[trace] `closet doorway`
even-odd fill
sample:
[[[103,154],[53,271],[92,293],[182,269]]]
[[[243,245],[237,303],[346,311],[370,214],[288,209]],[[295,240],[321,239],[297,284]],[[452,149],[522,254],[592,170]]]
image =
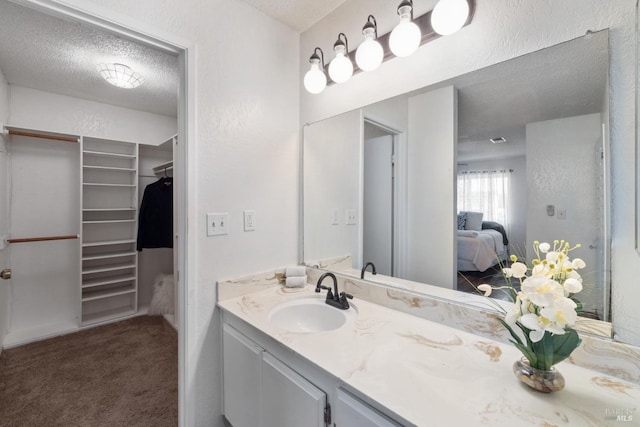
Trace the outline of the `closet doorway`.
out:
[[[105,19],[52,2],[24,0],[20,2],[28,7],[4,1],[0,3],[0,7],[19,8],[12,24],[0,26],[14,32],[11,38],[2,35],[2,40],[15,40],[12,49],[1,48],[0,65],[9,90],[9,111],[5,117],[0,117],[2,124],[75,135],[121,141],[143,145],[158,145],[170,139],[175,182],[174,203],[175,226],[174,231],[174,273],[176,288],[176,323],[178,330],[179,366],[179,401],[181,424],[187,419],[184,402],[186,319],[185,308],[187,276],[186,254],[187,242],[186,227],[187,205],[187,148],[190,135],[194,134],[193,123],[189,124],[186,110],[193,111],[193,98],[188,99],[193,90],[187,83],[185,70],[193,68],[193,58],[189,57],[187,47],[182,40],[167,42],[171,37],[160,40],[147,35],[156,33],[153,28],[130,28]],[[101,55],[115,61],[122,51],[107,52],[105,46],[122,46],[117,43],[110,43],[104,40],[116,39],[124,42],[138,44],[133,56],[140,57],[138,49],[154,49],[161,54],[173,56],[177,78],[173,110],[175,139],[171,139],[171,133],[154,142],[142,141],[136,136],[129,138],[124,132],[127,126],[120,126],[116,117],[95,116],[93,122],[83,121],[83,116],[67,117],[65,121],[56,116],[61,105],[66,108],[77,99],[79,105],[92,105],[99,111],[121,111],[128,109],[144,111],[140,105],[129,106],[121,98],[122,90],[113,92],[102,99],[90,90],[95,84],[82,80],[82,73],[89,71],[80,69],[67,73],[75,79],[72,85],[77,90],[65,92],[65,86],[51,78],[39,78],[35,71],[45,68],[46,58],[39,54],[37,66],[26,67],[18,72],[20,79],[15,79],[16,73],[4,69],[27,64],[34,58],[21,57],[7,63],[4,59],[6,52],[37,55],[33,45],[19,45],[23,41],[28,44],[28,38],[16,39],[17,18],[21,16],[29,16],[29,21],[38,27],[38,31],[33,31],[42,41],[56,39],[56,34],[46,34],[47,25],[42,25],[46,20],[64,18],[52,27],[63,32],[66,24],[77,29],[102,32],[102,43],[95,45]],[[0,282],[4,290],[0,295],[8,297],[0,299],[1,328],[9,330],[9,337],[16,324],[12,324],[12,295],[19,283],[20,272],[14,269],[12,280]],[[14,143],[3,128],[3,142],[0,148],[0,172],[11,180],[11,150]],[[14,189],[9,188],[7,192],[0,192],[0,210],[3,217],[0,221],[0,236],[13,234],[5,212],[12,209],[11,193]],[[37,119],[32,126],[22,113],[24,106],[18,103],[36,99],[46,100],[43,110],[50,109],[50,115],[38,114],[37,107],[33,114]],[[74,63],[63,59],[76,55],[76,52],[62,52],[58,49],[72,49],[70,40],[87,40],[83,38],[68,37],[53,53],[64,61],[52,65],[58,68]],[[0,247],[0,269],[11,267],[11,243],[7,248]],[[48,335],[71,332],[73,328],[46,331],[40,336],[28,333],[23,341],[46,339]],[[79,217],[77,233],[81,236],[84,225],[81,206],[74,204],[79,209],[76,213]],[[161,98],[167,94],[151,94],[149,105],[161,106]],[[136,296],[148,299],[151,294],[148,285],[138,284],[147,287],[145,294],[139,291]],[[82,199],[82,183],[79,179],[77,188]],[[80,319],[82,308],[78,308],[74,315]],[[24,245],[44,245],[48,243],[18,243]],[[142,175],[144,171],[131,167],[137,172],[128,172]],[[30,267],[37,267],[37,260],[31,260]],[[167,113],[155,111],[148,114],[162,115]],[[79,161],[76,166],[81,171],[84,165]],[[78,329],[86,329],[78,320]],[[100,167],[100,163],[90,166],[95,169]],[[3,341],[8,338],[1,333],[0,337]],[[81,297],[79,292],[76,297],[79,304]],[[96,64],[91,64],[91,70],[95,71]],[[140,196],[145,188],[138,188]],[[34,18],[33,12],[41,15]],[[82,158],[82,153],[73,154]],[[55,253],[55,248],[47,253]],[[75,121],[79,128],[73,127]],[[91,222],[102,221],[98,218]],[[103,10],[100,16],[106,16]],[[16,266],[22,264],[16,260]],[[0,342],[0,348],[6,343]],[[5,328],[4,319],[8,320]],[[48,143],[44,138],[42,144]],[[8,16],[2,12],[0,16]],[[36,144],[30,140],[28,144]],[[188,101],[191,105],[187,110]],[[136,271],[139,280],[140,274]]]

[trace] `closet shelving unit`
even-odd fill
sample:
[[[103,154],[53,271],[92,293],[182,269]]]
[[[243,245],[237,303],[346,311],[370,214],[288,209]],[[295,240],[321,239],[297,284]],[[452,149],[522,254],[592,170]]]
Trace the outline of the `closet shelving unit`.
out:
[[[81,198],[82,212],[81,325],[84,326],[133,315],[137,312],[138,296],[137,272],[138,268],[138,255],[136,249],[136,228],[138,189],[138,144],[126,142],[83,137],[81,141],[82,149],[82,194]]]

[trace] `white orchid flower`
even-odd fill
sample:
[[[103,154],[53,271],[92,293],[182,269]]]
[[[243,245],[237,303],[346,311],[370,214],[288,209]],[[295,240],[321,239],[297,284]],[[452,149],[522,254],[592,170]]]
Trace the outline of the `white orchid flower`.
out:
[[[519,279],[523,277],[525,277],[527,270],[528,270],[526,264],[519,262],[515,262],[511,265],[510,269],[512,276]]]
[[[523,298],[526,298],[526,296],[523,292],[519,292],[516,296],[512,310],[505,314],[505,322],[511,326],[515,326],[516,323],[523,313],[523,308],[525,308],[524,314],[527,312],[525,306],[527,305],[523,305]]]
[[[512,269],[507,267],[502,269],[502,272],[506,279],[507,278],[511,278],[512,276]]]
[[[548,275],[549,269],[546,265],[542,264],[536,264],[532,269],[532,273],[531,271],[532,276],[543,276],[543,277]]]
[[[538,247],[539,247],[540,252],[545,253],[547,253],[550,249],[551,248],[549,243],[543,242],[544,243],[540,243]]]
[[[586,263],[581,259],[579,258],[575,258],[572,262],[572,267],[575,269],[582,269],[586,267]]]
[[[530,313],[522,316],[519,320],[522,325],[531,330],[529,334],[530,340],[535,343],[540,341],[544,336],[545,330],[537,315],[532,313]]]
[[[486,297],[490,296],[492,292],[493,288],[490,285],[486,284],[482,284],[478,286],[478,290],[482,291]]]
[[[555,251],[550,251],[552,252],[547,252],[546,257],[547,262],[554,264],[556,263],[558,259],[559,253]]]
[[[545,307],[551,305],[556,298],[564,297],[564,288],[557,282],[549,278],[538,276],[533,276],[523,280],[521,290],[526,293],[528,299],[534,304],[540,307]]]
[[[575,278],[567,278],[563,284],[564,290],[569,293],[574,294],[582,291],[583,287],[581,281]]]
[[[558,334],[563,334],[565,326],[572,326],[575,322],[577,318],[576,303],[572,300],[568,298],[560,298],[554,302],[551,306],[540,309],[540,315],[549,320],[552,324],[546,326],[548,330],[552,328],[555,329],[549,331]]]

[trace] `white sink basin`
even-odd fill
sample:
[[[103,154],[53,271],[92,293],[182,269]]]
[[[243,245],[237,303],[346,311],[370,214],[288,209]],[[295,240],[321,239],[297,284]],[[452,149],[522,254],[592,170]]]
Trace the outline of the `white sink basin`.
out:
[[[331,306],[325,303],[324,297],[320,298],[303,298],[280,304],[271,310],[268,316],[270,322],[280,328],[293,332],[317,332],[335,330],[355,320],[357,313],[352,304],[348,310],[342,310]]]

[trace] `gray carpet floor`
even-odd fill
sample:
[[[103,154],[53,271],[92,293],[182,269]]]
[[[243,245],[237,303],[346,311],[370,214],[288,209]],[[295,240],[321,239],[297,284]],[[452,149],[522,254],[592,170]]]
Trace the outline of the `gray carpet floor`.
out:
[[[158,427],[178,425],[178,377],[177,334],[162,317],[141,316],[135,318],[6,350],[0,354],[0,426],[23,427],[54,427],[151,426]]]

